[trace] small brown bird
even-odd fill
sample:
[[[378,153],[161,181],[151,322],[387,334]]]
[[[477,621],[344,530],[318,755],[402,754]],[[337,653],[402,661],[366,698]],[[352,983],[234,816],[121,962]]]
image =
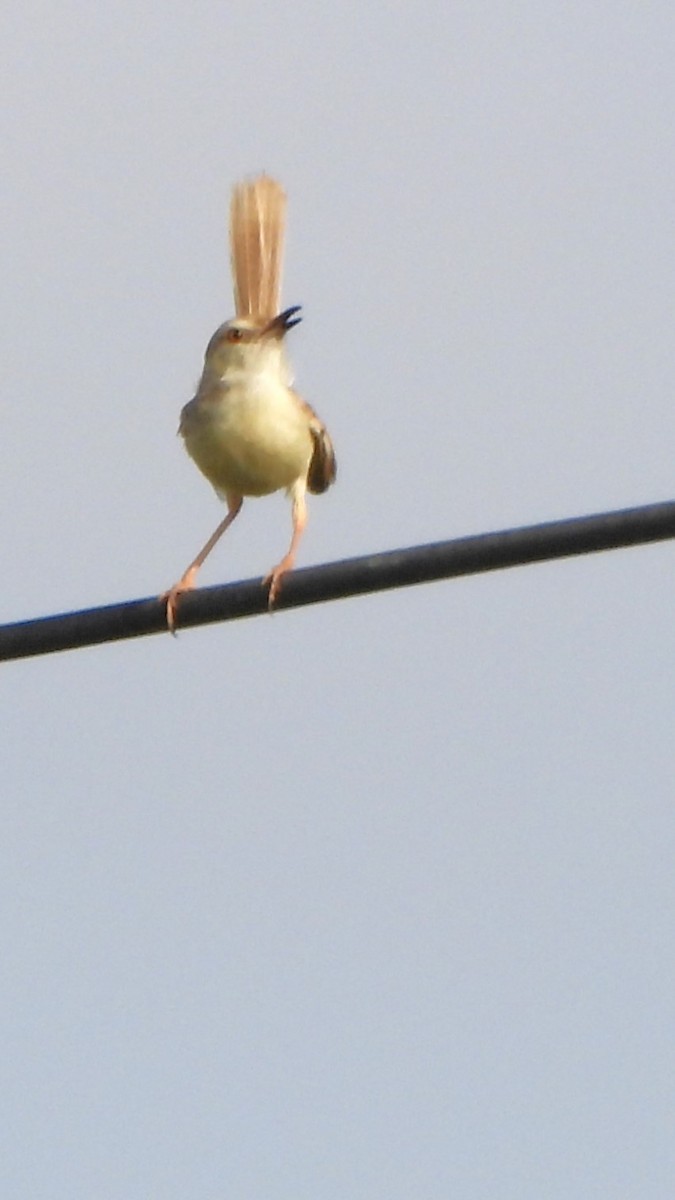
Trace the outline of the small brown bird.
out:
[[[263,580],[269,587],[269,608],[274,605],[284,574],[293,568],[297,549],[307,519],[306,492],[323,493],[336,479],[336,461],[329,433],[314,411],[292,388],[292,373],[285,351],[285,335],[300,321],[298,305],[279,312],[285,226],[286,198],[280,184],[265,176],[234,186],[230,216],[231,256],[236,316],[215,331],[206,349],[203,372],[194,398],[182,409],[179,428],[189,454],[226,504],[229,512],[178,581],[165,595],[168,628],[174,632],[178,598],[194,586],[199,568],[240,511],[246,496],[263,496],[284,488],[292,503],[293,532],[288,552]]]

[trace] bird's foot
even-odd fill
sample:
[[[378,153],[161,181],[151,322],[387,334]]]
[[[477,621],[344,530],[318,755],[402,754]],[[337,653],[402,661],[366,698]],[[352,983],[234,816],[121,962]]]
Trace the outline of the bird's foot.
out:
[[[181,594],[194,588],[198,567],[190,567],[177,583],[158,598],[166,603],[166,618],[168,628],[172,635],[176,636],[175,622],[178,600]]]
[[[268,608],[271,613],[280,590],[283,577],[294,568],[294,556],[286,555],[277,566],[276,566],[267,574],[263,580],[263,586],[268,586]]]

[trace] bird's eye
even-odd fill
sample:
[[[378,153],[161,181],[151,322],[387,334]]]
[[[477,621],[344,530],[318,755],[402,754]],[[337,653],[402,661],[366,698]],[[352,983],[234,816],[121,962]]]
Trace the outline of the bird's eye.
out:
[[[227,337],[228,342],[237,342],[242,340],[243,334],[242,330],[235,328],[228,330]]]

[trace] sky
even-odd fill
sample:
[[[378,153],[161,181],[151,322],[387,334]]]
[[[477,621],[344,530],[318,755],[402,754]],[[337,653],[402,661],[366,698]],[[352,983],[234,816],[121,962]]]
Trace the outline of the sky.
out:
[[[670,1200],[675,1189],[675,785],[673,767],[673,545],[665,544],[522,568],[4,665],[0,678],[2,833],[0,840],[0,1193],[35,1200],[317,1200],[469,1197],[473,1200]],[[289,337],[298,386],[328,425],[340,459],[337,487],[311,501],[301,565],[672,498],[674,443],[675,12],[669,3],[397,2],[361,5],[181,3],[4,2],[0,16],[1,535],[2,623],[159,594],[174,582],[222,516],[222,506],[175,436],[180,408],[192,394],[210,333],[233,313],[227,242],[228,195],[234,182],[265,169],[283,182],[290,200],[284,303],[303,305],[305,320]],[[285,552],[291,527],[287,500],[251,500],[203,569],[204,585],[261,575]]]

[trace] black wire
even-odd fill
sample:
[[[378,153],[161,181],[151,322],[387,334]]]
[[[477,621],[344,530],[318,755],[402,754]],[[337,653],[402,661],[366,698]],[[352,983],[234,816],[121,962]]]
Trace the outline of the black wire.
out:
[[[662,503],[478,535],[354,558],[294,571],[285,580],[274,611],[437,580],[668,539],[675,537],[675,501]],[[0,661],[32,656],[167,631],[164,602],[155,597],[0,626]],[[262,614],[267,611],[267,595],[258,578],[185,593],[178,602],[178,625],[183,628]]]

